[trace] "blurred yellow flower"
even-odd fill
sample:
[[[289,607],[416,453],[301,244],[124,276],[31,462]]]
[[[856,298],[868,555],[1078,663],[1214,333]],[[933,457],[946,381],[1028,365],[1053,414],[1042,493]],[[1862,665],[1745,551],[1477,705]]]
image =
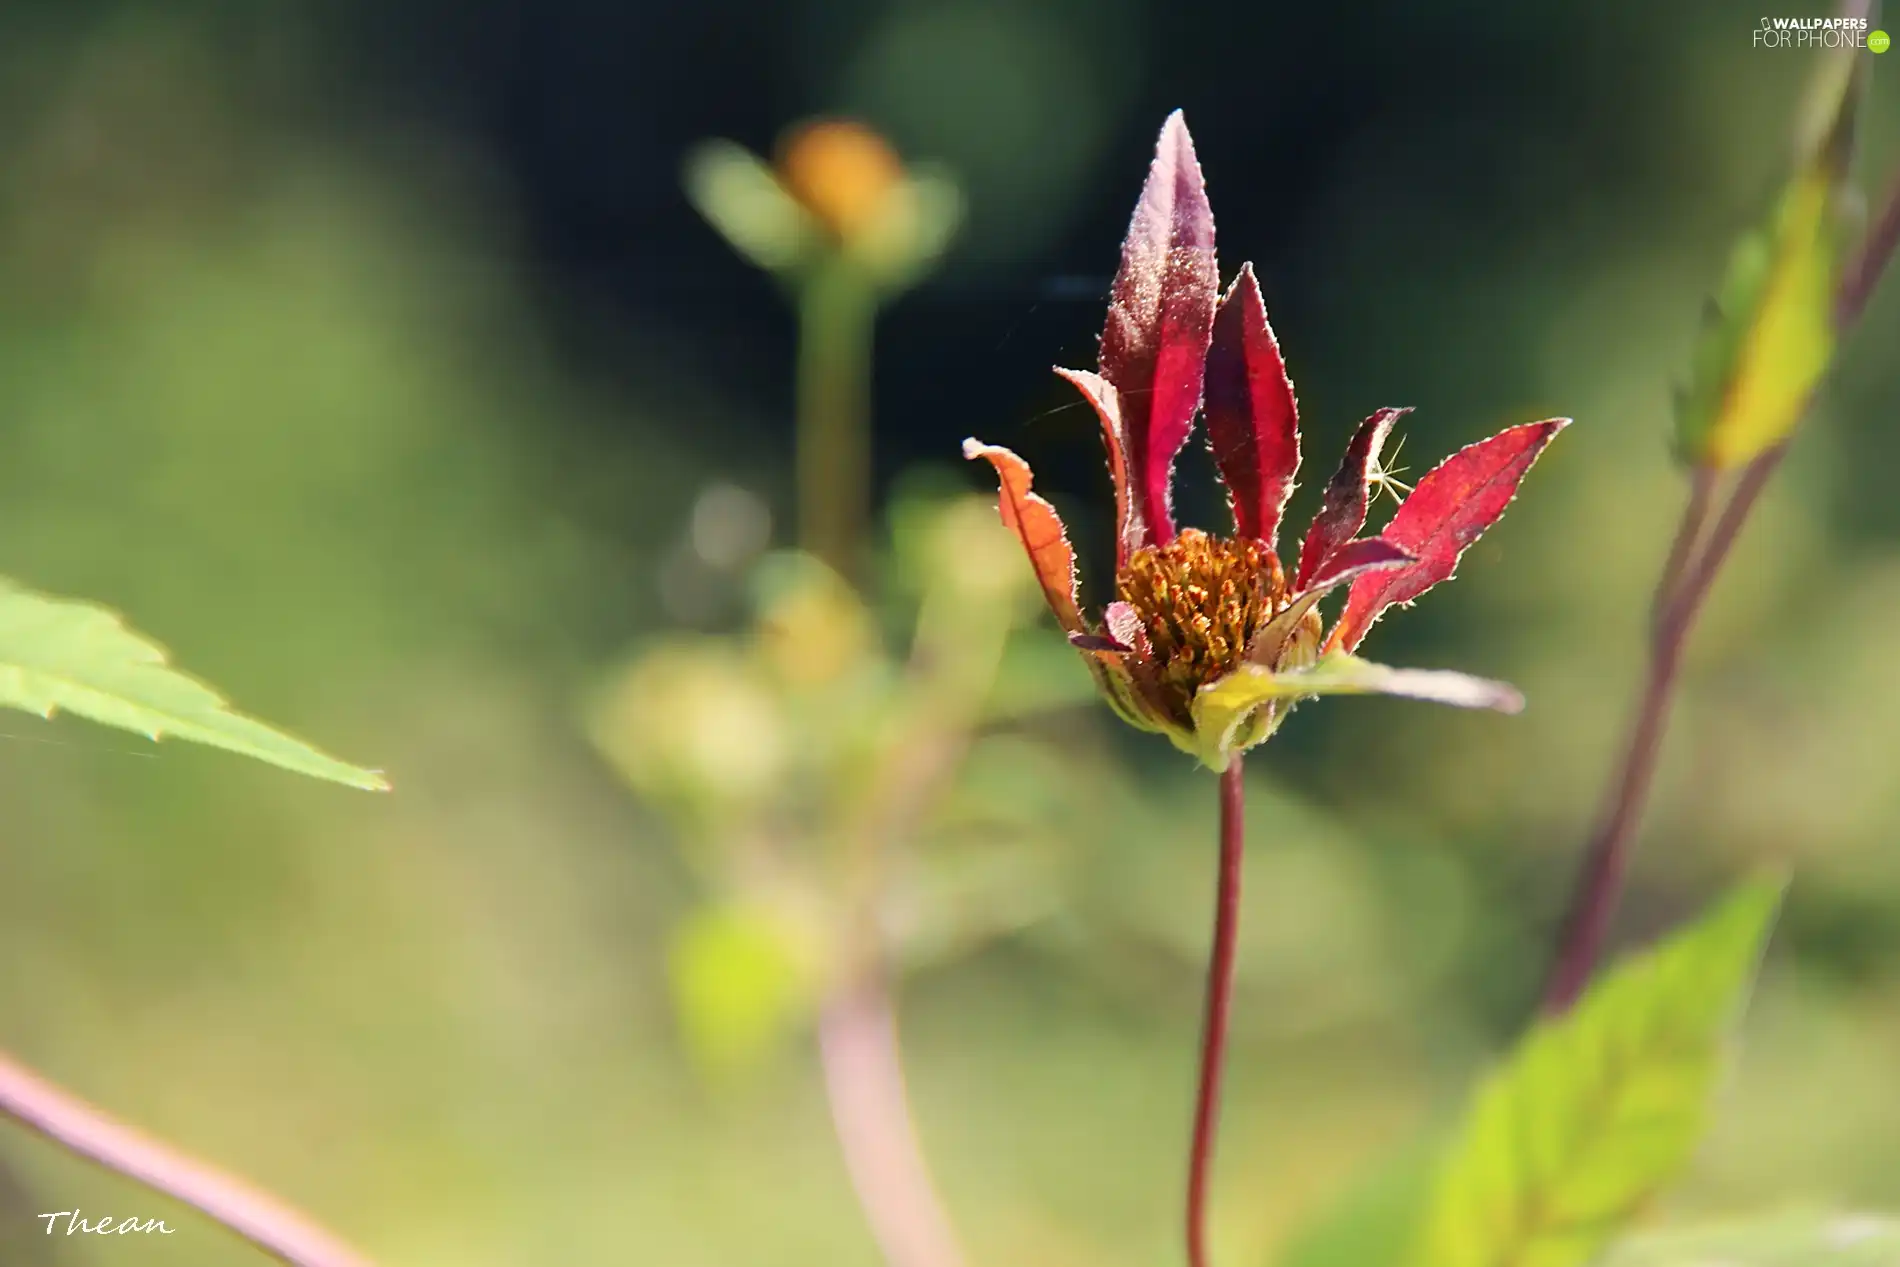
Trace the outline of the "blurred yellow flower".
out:
[[[782,183],[795,199],[841,242],[849,242],[876,224],[885,214],[906,178],[902,162],[886,141],[870,128],[851,120],[818,120],[795,127],[780,142],[776,166]]]
[[[764,270],[802,283],[842,262],[866,294],[888,296],[910,287],[939,260],[962,219],[963,201],[959,186],[945,173],[927,166],[907,167],[886,140],[865,124],[844,120],[817,120],[791,128],[777,148],[776,165],[729,141],[709,140],[688,154],[683,177],[688,198],[734,249]]]

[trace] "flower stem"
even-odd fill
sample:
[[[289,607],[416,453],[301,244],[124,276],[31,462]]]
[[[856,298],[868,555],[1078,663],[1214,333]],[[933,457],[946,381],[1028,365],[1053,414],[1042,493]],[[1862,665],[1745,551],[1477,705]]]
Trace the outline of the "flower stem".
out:
[[[871,480],[869,429],[872,343],[876,296],[868,279],[844,261],[825,264],[803,282],[798,297],[798,357],[796,375],[796,478],[800,544],[849,580],[857,582]]]
[[[1681,524],[1656,590],[1649,671],[1622,765],[1605,796],[1597,830],[1590,840],[1542,1004],[1546,1014],[1562,1013],[1579,997],[1594,971],[1620,895],[1630,846],[1653,779],[1686,639],[1721,568],[1763,489],[1783,460],[1787,440],[1755,457],[1742,471],[1718,521],[1697,553],[1695,546],[1710,509],[1716,474],[1705,468],[1697,470]],[[1844,336],[1857,324],[1900,241],[1900,176],[1895,177],[1870,228],[1844,267],[1835,295],[1835,327]]]
[[[1621,896],[1632,842],[1654,778],[1687,638],[1720,570],[1757,500],[1785,453],[1785,443],[1766,451],[1745,467],[1712,530],[1698,552],[1693,546],[1707,517],[1714,475],[1698,470],[1676,540],[1657,590],[1649,669],[1622,763],[1607,792],[1597,828],[1590,840],[1543,999],[1543,1012],[1554,1015],[1569,1010],[1587,985],[1601,957],[1607,932]]]
[[[0,1113],[76,1154],[194,1208],[272,1256],[295,1267],[369,1267],[371,1261],[286,1204],[238,1178],[215,1169],[110,1118],[0,1052]]]
[[[1846,266],[1836,300],[1836,326],[1844,332],[1856,325],[1900,241],[1900,173],[1896,175],[1884,198],[1881,209],[1859,247]]]
[[[1718,481],[1718,473],[1709,467],[1698,466],[1693,473],[1690,494],[1652,599],[1652,638],[1659,636],[1661,623],[1667,618],[1672,600],[1702,538]]]
[[[1236,752],[1220,779],[1220,841],[1214,933],[1207,977],[1199,1082],[1190,1157],[1186,1217],[1187,1250],[1190,1267],[1207,1267],[1206,1222],[1207,1191],[1215,1147],[1235,964],[1244,848],[1244,788],[1241,756]]]
[[[913,679],[925,677],[925,661],[965,689],[949,691],[950,682],[918,684],[920,695],[939,703],[892,752],[875,783],[877,791],[842,836],[851,844],[845,855],[844,895],[849,925],[844,949],[845,965],[820,1009],[819,1052],[834,1127],[859,1206],[889,1267],[960,1267],[962,1258],[953,1225],[938,1194],[921,1146],[905,1085],[882,925],[879,917],[893,846],[913,834],[918,817],[941,796],[965,755],[975,719],[963,713],[971,701],[985,698],[1002,651],[1003,637],[962,639],[952,655],[930,655],[931,633],[921,616],[911,667]]]
[[[1681,579],[1674,601],[1677,611],[1675,637],[1679,640],[1685,637],[1755,504],[1785,456],[1787,446],[1785,441],[1758,456],[1743,471],[1697,562]]]
[[[820,1052],[834,1125],[853,1186],[878,1244],[889,1267],[960,1267],[962,1258],[952,1229],[938,1199],[912,1120],[902,1071],[894,1014],[883,978],[867,974],[829,1000],[820,1017]]]

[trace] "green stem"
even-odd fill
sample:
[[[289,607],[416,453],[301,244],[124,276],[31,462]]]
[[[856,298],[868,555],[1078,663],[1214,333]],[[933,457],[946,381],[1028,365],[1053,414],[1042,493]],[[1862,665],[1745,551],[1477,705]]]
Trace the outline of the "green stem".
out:
[[[834,1125],[854,1190],[888,1267],[962,1267],[962,1254],[922,1152],[903,1077],[895,1016],[877,916],[890,846],[906,835],[912,818],[931,802],[968,742],[966,719],[938,719],[913,741],[897,748],[897,758],[848,839],[853,843],[846,882],[852,923],[848,970],[821,1010],[818,1046]],[[796,466],[799,544],[854,584],[860,583],[871,489],[870,404],[876,289],[862,271],[839,258],[820,266],[804,280],[798,295],[799,336],[796,393]]]
[[[798,297],[799,336],[796,391],[796,471],[800,545],[852,581],[858,580],[871,480],[869,431],[872,340],[877,296],[868,278],[844,261],[823,264],[804,281]]]

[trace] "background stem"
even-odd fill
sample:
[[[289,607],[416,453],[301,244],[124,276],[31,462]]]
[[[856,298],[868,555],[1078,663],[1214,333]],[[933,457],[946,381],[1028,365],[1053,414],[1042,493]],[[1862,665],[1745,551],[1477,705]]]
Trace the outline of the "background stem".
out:
[[[1559,951],[1544,992],[1543,1007],[1548,1015],[1566,1011],[1582,993],[1600,959],[1608,927],[1619,900],[1634,830],[1651,785],[1680,663],[1683,630],[1666,617],[1658,631],[1642,696],[1622,763],[1605,797],[1606,808],[1589,842],[1571,906],[1564,922]],[[1669,599],[1659,596],[1660,604],[1669,606]]]
[[[895,1021],[889,994],[881,974],[866,973],[851,987],[833,994],[820,1017],[820,1049],[834,1125],[853,1185],[877,1243],[890,1267],[960,1267],[962,1259],[953,1231],[941,1207],[911,1118],[901,1065]]]
[[[834,1127],[858,1203],[886,1262],[893,1267],[961,1267],[962,1255],[924,1156],[906,1092],[891,993],[883,965],[883,939],[877,913],[885,881],[888,851],[955,769],[968,730],[931,727],[896,749],[900,755],[853,831],[844,880],[853,924],[843,980],[824,1001],[819,1020],[819,1050]],[[796,462],[800,544],[855,585],[861,578],[872,477],[869,430],[876,289],[864,274],[843,259],[826,262],[804,281],[799,294]]]
[[[1244,790],[1241,755],[1235,753],[1220,780],[1219,858],[1214,932],[1207,977],[1199,1084],[1190,1157],[1186,1218],[1189,1267],[1207,1267],[1206,1224],[1207,1194],[1219,1115],[1221,1087],[1235,965],[1244,847]]]
[[[798,302],[799,335],[796,380],[796,470],[800,544],[851,581],[858,581],[871,478],[869,431],[872,342],[876,296],[867,278],[843,260],[821,265],[801,286]]]
[[[1622,890],[1630,848],[1653,782],[1687,636],[1754,505],[1785,454],[1785,442],[1758,456],[1745,468],[1699,554],[1692,546],[1707,515],[1714,474],[1699,470],[1654,601],[1655,619],[1647,676],[1622,763],[1606,793],[1598,827],[1590,839],[1543,998],[1543,1011],[1553,1015],[1567,1010],[1581,994],[1596,969]]]
[[[1668,617],[1670,604],[1701,540],[1718,480],[1718,473],[1711,468],[1699,466],[1693,471],[1690,494],[1652,599],[1652,639],[1660,637],[1662,622]]]
[[[1756,457],[1744,470],[1694,566],[1682,576],[1672,600],[1676,608],[1676,639],[1685,637],[1755,505],[1786,453],[1786,441]]]
[[[1846,265],[1836,301],[1836,326],[1843,331],[1850,329],[1858,322],[1900,240],[1900,173],[1896,173],[1886,193],[1881,206],[1860,246]]]
[[[1621,892],[1630,845],[1651,785],[1688,633],[1758,498],[1786,454],[1786,438],[1745,466],[1721,515],[1698,554],[1695,547],[1710,508],[1717,471],[1698,467],[1681,523],[1656,590],[1649,671],[1622,765],[1606,793],[1598,827],[1589,843],[1542,1003],[1546,1014],[1565,1012],[1583,991],[1595,969]],[[1856,326],[1900,241],[1900,175],[1895,176],[1869,229],[1844,266],[1835,294],[1834,320],[1838,334],[1844,336]],[[1865,15],[1868,5],[1848,3],[1841,12]]]
[[[905,1086],[893,1003],[883,963],[884,939],[878,914],[891,842],[899,839],[956,768],[963,744],[919,737],[897,749],[902,758],[880,781],[885,793],[856,832],[846,883],[852,924],[846,951],[848,968],[823,1005],[819,1022],[819,1052],[834,1126],[858,1202],[887,1263],[894,1267],[960,1267],[962,1256],[922,1150]]]
[[[300,1267],[371,1267],[367,1259],[296,1210],[242,1180],[211,1167],[115,1121],[0,1053],[0,1113],[87,1159],[194,1208],[281,1261]]]

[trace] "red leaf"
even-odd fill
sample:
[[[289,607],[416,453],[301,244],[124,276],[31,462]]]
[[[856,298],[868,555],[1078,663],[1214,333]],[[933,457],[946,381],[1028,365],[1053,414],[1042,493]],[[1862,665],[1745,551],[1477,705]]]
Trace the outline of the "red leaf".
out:
[[[1000,481],[999,511],[1003,524],[1018,535],[1027,552],[1033,569],[1050,607],[1065,632],[1082,632],[1083,624],[1077,601],[1074,555],[1059,515],[1047,501],[1031,492],[1033,475],[1026,461],[1004,447],[984,445],[973,438],[964,441],[963,449],[966,459],[984,458],[990,462]]]
[[[1353,650],[1380,616],[1392,604],[1409,602],[1454,574],[1458,559],[1506,509],[1524,475],[1568,419],[1560,418],[1516,426],[1457,452],[1420,480],[1380,537],[1417,557],[1411,566],[1364,575],[1353,582],[1343,611],[1327,642],[1328,649]]]
[[[1250,263],[1245,264],[1216,311],[1206,369],[1204,411],[1210,445],[1221,477],[1229,492],[1237,535],[1254,538],[1272,547],[1300,460],[1296,399]]]
[[[1173,538],[1170,489],[1173,460],[1188,437],[1200,398],[1217,291],[1214,224],[1200,169],[1180,111],[1169,116],[1160,135],[1157,152],[1127,233],[1100,348],[1100,373],[1118,392],[1135,510],[1150,540],[1163,545]]]
[[[1119,397],[1114,385],[1094,373],[1055,367],[1055,372],[1078,388],[1093,407],[1101,423],[1110,476],[1117,507],[1117,571],[1127,564],[1129,555],[1146,543],[1147,535],[1140,513],[1133,504],[1126,468],[1125,447]]]
[[[1295,583],[1296,591],[1307,588],[1331,556],[1354,538],[1364,525],[1369,505],[1368,480],[1386,438],[1396,420],[1411,410],[1407,408],[1382,408],[1362,422],[1350,440],[1342,462],[1323,494],[1322,504],[1303,543]]]

